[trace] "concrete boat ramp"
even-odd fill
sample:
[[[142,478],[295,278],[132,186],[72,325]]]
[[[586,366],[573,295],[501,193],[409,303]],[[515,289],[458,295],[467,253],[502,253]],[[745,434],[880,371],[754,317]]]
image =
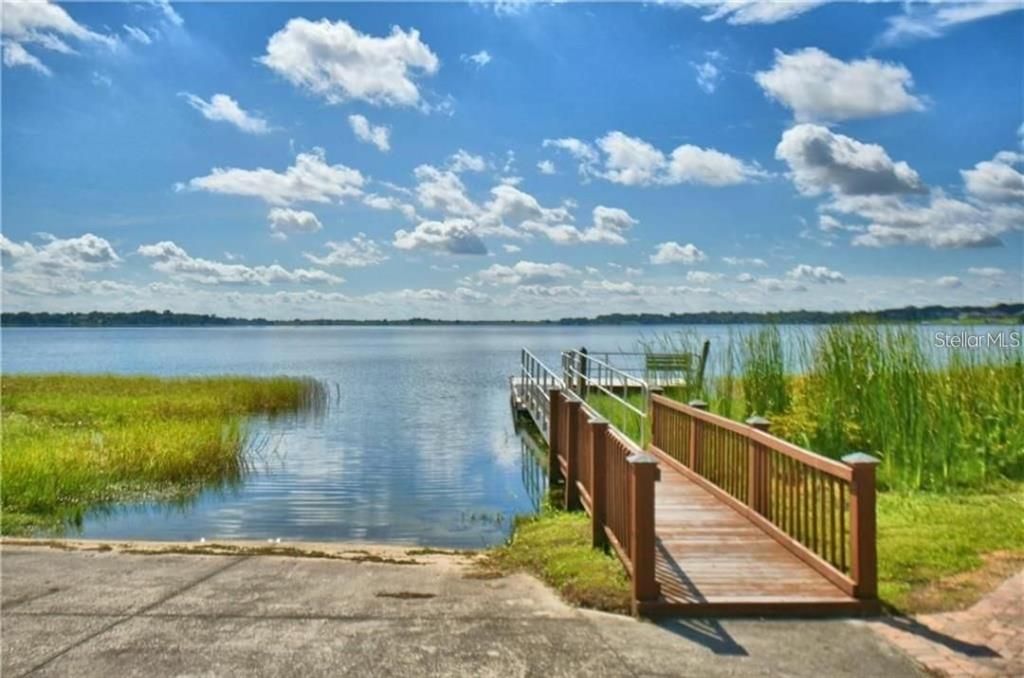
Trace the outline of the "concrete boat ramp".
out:
[[[863,622],[839,620],[671,620],[659,624],[569,607],[540,582],[524,574],[495,578],[481,578],[470,554],[352,545],[273,545],[271,550],[292,555],[266,555],[268,543],[205,545],[66,542],[38,543],[5,541],[0,548],[0,584],[2,588],[2,676],[25,676],[454,676],[767,676],[919,676],[913,664],[883,643]]]

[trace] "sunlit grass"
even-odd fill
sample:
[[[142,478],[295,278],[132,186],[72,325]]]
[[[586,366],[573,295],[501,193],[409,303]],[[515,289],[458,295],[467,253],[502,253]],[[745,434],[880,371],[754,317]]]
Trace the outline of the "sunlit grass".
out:
[[[252,414],[275,415],[324,406],[325,395],[319,383],[306,379],[225,377],[168,379],[106,375],[95,376],[55,374],[5,376],[0,386],[3,412],[2,449],[0,468],[2,487],[0,530],[5,534],[29,532],[39,528],[54,529],[80,520],[86,509],[133,497],[156,494],[188,495],[203,485],[236,482],[245,471],[245,453],[250,443],[244,419]]]

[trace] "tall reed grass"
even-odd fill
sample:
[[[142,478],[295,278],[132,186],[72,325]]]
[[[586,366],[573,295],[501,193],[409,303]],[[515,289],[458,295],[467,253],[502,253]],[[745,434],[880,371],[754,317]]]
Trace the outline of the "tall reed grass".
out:
[[[898,489],[949,489],[985,486],[1001,479],[1024,480],[1024,351],[1017,349],[967,350],[933,349],[920,327],[858,324],[827,326],[803,333],[788,327],[785,342],[778,327],[768,326],[731,334],[725,345],[713,342],[708,372],[699,393],[684,388],[667,394],[683,401],[699,397],[709,402],[711,410],[738,420],[756,414],[770,417],[774,434],[835,459],[852,451],[865,451],[882,459],[878,478],[883,487]],[[651,351],[681,350],[696,344],[696,337],[676,336],[645,342]]]
[[[326,406],[327,394],[318,382],[306,379],[221,377],[168,379],[104,375],[94,376],[56,374],[5,376],[0,385],[2,408],[2,457],[0,461],[0,504],[3,510],[0,532],[10,533],[80,521],[86,509],[136,495],[157,493],[188,494],[205,485],[235,482],[246,472],[247,452],[253,442],[245,421],[252,415],[278,416],[301,411],[320,411]]]

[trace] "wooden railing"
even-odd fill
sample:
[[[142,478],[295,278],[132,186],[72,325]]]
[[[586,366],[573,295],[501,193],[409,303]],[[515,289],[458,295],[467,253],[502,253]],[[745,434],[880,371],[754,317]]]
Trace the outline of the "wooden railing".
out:
[[[769,434],[769,421],[755,417],[743,424],[705,411],[706,405],[698,401],[685,405],[656,394],[651,399],[653,453],[733,507],[848,594],[863,599],[877,598],[877,572],[875,546],[875,467],[878,460],[863,454],[848,455],[841,463],[800,448]]]
[[[634,605],[658,599],[659,587],[655,580],[655,548],[654,489],[658,474],[657,460],[620,433],[571,393],[555,389],[549,392],[551,439],[549,465],[553,480],[561,478],[564,489],[564,505],[566,509],[584,508],[591,517],[593,546],[610,546],[621,560],[631,579]]]

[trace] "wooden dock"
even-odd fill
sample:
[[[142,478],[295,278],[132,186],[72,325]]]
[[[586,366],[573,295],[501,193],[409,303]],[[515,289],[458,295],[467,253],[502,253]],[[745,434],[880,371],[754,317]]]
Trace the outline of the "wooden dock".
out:
[[[867,614],[877,611],[874,508],[874,459],[856,454],[844,464],[801,449],[768,434],[764,419],[742,424],[705,412],[701,403],[686,405],[652,394],[649,408],[651,441],[643,450],[594,412],[572,389],[548,379],[514,379],[510,383],[512,406],[535,422],[548,442],[551,482],[563,482],[566,509],[581,508],[591,515],[595,546],[609,548],[620,557],[633,583],[634,612],[648,616],[786,616]]]

